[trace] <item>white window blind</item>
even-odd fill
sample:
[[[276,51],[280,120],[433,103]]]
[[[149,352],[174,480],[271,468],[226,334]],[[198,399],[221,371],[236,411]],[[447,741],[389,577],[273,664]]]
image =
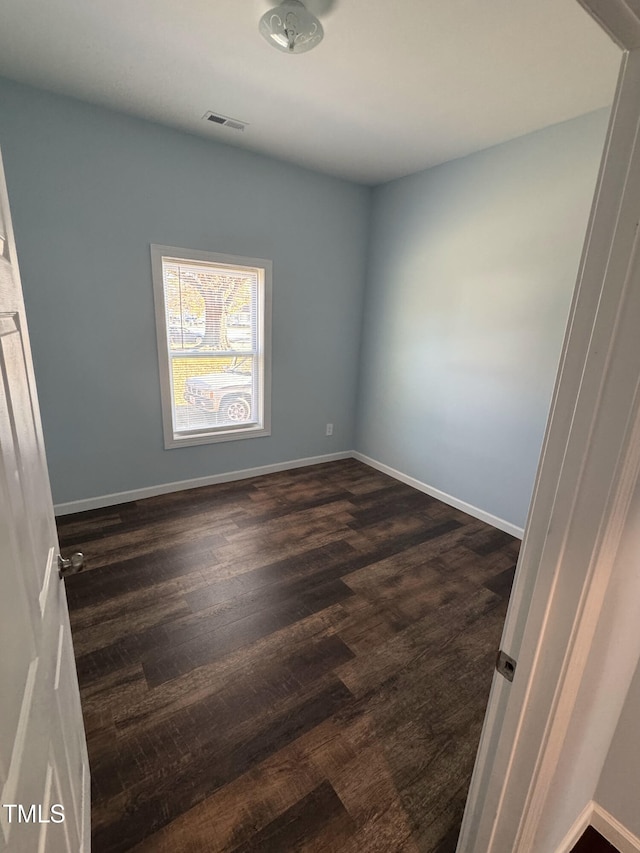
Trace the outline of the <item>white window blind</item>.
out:
[[[270,285],[270,262],[153,246],[152,251],[165,429],[165,446],[170,447],[266,434],[268,430],[268,328]]]

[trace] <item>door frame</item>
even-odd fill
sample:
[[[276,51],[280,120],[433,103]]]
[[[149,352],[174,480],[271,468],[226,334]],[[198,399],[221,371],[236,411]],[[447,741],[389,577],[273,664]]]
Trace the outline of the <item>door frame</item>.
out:
[[[500,648],[518,660],[516,675],[512,685],[495,674],[457,849],[459,853],[525,853],[536,849],[536,834],[545,820],[553,820],[553,805],[548,796],[594,648],[593,643],[615,570],[615,562],[640,468],[640,250],[638,214],[640,205],[640,3],[636,0],[577,0],[623,50],[620,74],[588,227],[520,557]],[[634,627],[635,637],[620,653],[626,657],[625,679],[601,723],[600,749],[603,762],[640,652],[640,629]]]

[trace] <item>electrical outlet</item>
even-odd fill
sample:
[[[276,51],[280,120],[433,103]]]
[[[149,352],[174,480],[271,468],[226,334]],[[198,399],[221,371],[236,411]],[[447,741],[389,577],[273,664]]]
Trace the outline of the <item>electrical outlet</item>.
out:
[[[327,423],[326,428],[326,436],[332,436],[333,434],[333,424],[331,423]]]

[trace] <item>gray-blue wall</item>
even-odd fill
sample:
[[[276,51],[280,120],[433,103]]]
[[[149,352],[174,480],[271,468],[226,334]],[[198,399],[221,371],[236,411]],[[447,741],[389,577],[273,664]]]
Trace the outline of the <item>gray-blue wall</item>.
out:
[[[63,502],[329,453],[354,449],[519,527],[524,524],[607,122],[607,110],[591,114],[372,190],[230,147],[0,79],[0,132],[30,326],[54,499]],[[274,260],[272,436],[165,451],[163,445],[149,246],[152,242]],[[324,436],[326,422],[336,425],[333,437]]]
[[[519,527],[524,526],[606,130],[608,111],[602,110],[377,188],[374,193],[359,391],[357,447],[362,453]]]
[[[236,149],[3,80],[0,84],[0,143],[5,165],[34,356],[54,500],[64,502],[353,448],[357,368],[370,194],[369,189]],[[149,247],[150,242],[274,260],[272,433],[269,437],[164,451]],[[334,422],[334,436],[325,437],[325,423]]]

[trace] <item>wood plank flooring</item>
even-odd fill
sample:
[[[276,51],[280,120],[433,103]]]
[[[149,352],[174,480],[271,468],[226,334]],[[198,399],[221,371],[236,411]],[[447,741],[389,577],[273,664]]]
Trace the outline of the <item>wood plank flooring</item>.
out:
[[[58,519],[61,548],[85,552],[87,571],[66,581],[92,774],[93,853],[120,851],[328,851],[453,853],[478,741],[520,542],[352,459],[143,500]]]

